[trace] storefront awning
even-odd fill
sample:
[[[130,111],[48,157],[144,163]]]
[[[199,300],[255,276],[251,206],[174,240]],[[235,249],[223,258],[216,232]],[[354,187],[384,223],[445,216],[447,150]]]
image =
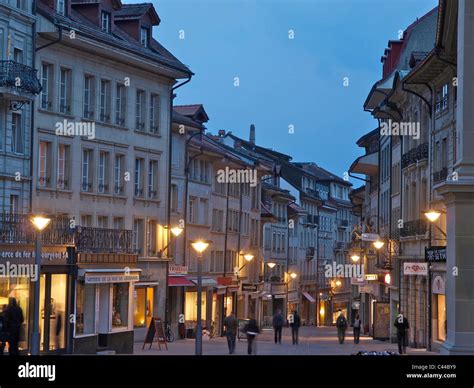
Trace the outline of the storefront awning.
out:
[[[226,292],[227,287],[222,285],[217,285],[215,286],[214,287],[214,288],[216,291],[218,295],[225,294]]]
[[[90,268],[86,269],[79,269],[78,274],[79,278],[83,278],[86,284],[93,284],[116,283],[131,282],[135,282],[139,281],[139,277],[142,270],[138,268],[131,268],[126,270],[126,271],[122,268],[118,269],[108,268],[107,269],[103,268],[98,269],[94,268]]]
[[[189,286],[193,287],[196,285],[184,276],[169,276],[168,279],[168,286],[171,287],[189,287]]]
[[[202,286],[213,286],[217,285],[217,281],[215,279],[211,278],[203,277],[202,280]],[[189,280],[193,282],[196,286],[198,282],[197,278],[189,278]]]
[[[307,292],[304,292],[302,293],[309,302],[314,303],[317,301]]]

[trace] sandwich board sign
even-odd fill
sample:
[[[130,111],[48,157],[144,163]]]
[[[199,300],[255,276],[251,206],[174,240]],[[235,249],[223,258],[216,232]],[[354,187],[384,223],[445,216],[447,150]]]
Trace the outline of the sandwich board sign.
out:
[[[157,317],[152,317],[148,328],[144,343],[142,349],[143,350],[146,344],[150,344],[149,349],[151,349],[155,337],[156,335],[159,350],[161,350],[161,345],[162,343],[165,347],[168,351],[163,325],[161,318]]]

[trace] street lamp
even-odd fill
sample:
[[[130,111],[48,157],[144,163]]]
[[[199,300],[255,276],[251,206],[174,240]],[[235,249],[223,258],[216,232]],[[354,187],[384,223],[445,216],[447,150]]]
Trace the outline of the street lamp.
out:
[[[352,254],[351,256],[351,260],[354,262],[358,262],[360,260],[360,256],[356,254]]]
[[[33,325],[31,335],[31,355],[39,355],[40,351],[40,342],[39,321],[40,299],[40,276],[38,276],[34,285],[34,300]],[[41,236],[44,229],[50,224],[51,220],[52,219],[40,216],[34,216],[31,221],[36,230],[35,255],[35,265],[38,273],[41,274],[41,253],[42,249],[41,244]]]
[[[268,262],[267,265],[270,269],[273,269],[276,265],[276,263],[274,262]]]
[[[193,240],[191,244],[193,248],[197,253],[197,313],[196,337],[195,344],[195,355],[202,355],[202,316],[201,318],[202,310],[202,254],[208,247],[211,243],[211,241],[205,240]]]
[[[183,228],[179,227],[174,227],[170,229],[172,234],[176,237],[177,237],[183,232]]]
[[[384,245],[384,241],[378,240],[374,242],[373,243],[374,247],[378,250],[380,250]]]
[[[287,273],[287,274],[290,279],[289,278],[286,282],[286,291],[287,307],[287,311],[286,313],[288,318],[289,312],[289,284],[291,281],[292,280],[296,279],[298,275],[295,272]]]
[[[432,209],[425,212],[424,213],[425,217],[431,222],[434,222],[438,220],[441,215],[441,212],[436,210],[435,210]]]

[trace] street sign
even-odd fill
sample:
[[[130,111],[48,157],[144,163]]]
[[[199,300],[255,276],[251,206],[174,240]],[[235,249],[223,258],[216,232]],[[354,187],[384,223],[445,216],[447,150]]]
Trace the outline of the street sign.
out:
[[[378,280],[378,274],[367,274],[363,277],[365,277],[365,280],[371,281],[376,280]]]
[[[380,240],[380,236],[378,234],[374,233],[362,233],[361,238],[362,241],[368,241],[372,242]]]
[[[404,265],[403,270],[403,274],[406,275],[427,275],[428,273],[428,265],[427,263],[419,262],[405,262]]]
[[[425,261],[428,262],[446,262],[447,257],[447,253],[446,246],[434,246],[427,248],[426,246],[425,251]]]
[[[258,288],[258,286],[257,284],[249,283],[242,283],[242,291],[251,292],[257,292]]]
[[[170,264],[168,268],[169,270],[169,274],[172,275],[187,275],[188,273],[188,266],[178,265],[172,265]]]

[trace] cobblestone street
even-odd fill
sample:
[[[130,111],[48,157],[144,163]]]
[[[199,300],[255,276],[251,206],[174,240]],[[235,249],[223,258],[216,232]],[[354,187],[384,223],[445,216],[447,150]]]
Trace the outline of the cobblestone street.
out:
[[[336,327],[301,327],[299,345],[292,345],[290,329],[285,328],[283,332],[282,345],[273,344],[273,330],[264,330],[257,340],[257,355],[350,355],[361,351],[390,351],[397,352],[397,344],[386,341],[378,341],[366,336],[361,336],[359,344],[353,344],[352,330],[348,330],[344,344],[338,344]],[[143,342],[137,339],[134,348],[134,354],[139,355],[194,355],[195,342],[191,339],[181,340],[168,344],[168,350],[158,350],[156,339],[149,351],[149,344],[142,350]],[[204,335],[203,342],[203,355],[228,355],[226,337],[218,337],[211,339]],[[236,355],[247,355],[247,343],[244,338],[236,343]],[[412,349],[408,348],[406,353],[414,355],[435,354],[427,352],[423,349]]]

